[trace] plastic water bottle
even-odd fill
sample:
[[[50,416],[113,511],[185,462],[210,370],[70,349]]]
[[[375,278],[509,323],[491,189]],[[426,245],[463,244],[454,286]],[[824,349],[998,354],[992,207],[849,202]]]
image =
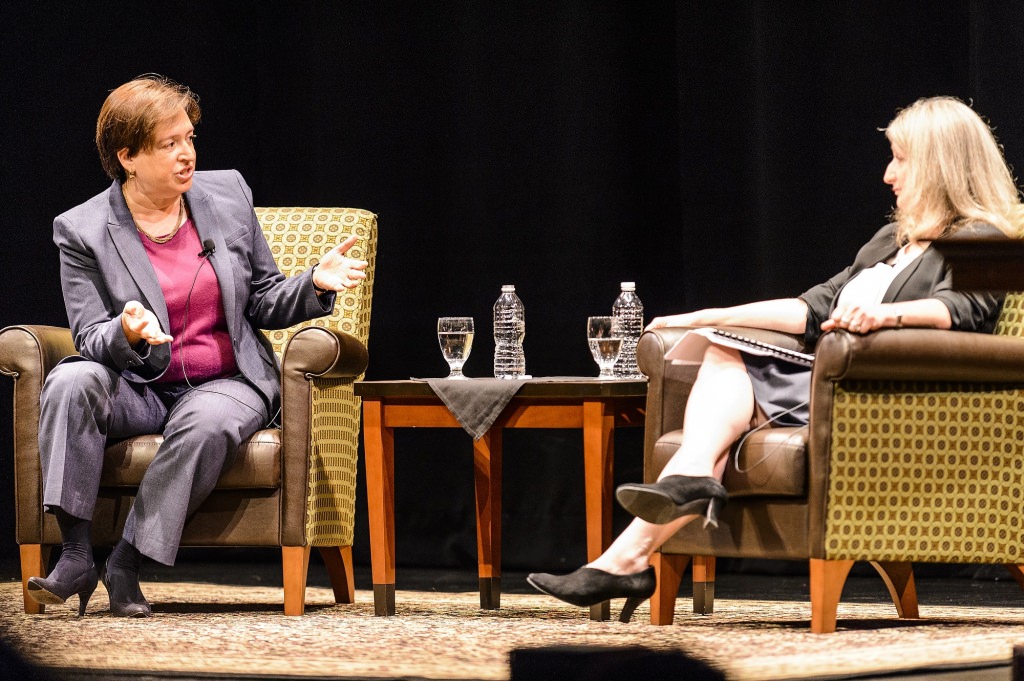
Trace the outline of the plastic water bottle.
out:
[[[643,374],[639,370],[637,363],[636,346],[644,327],[643,310],[642,302],[636,294],[635,282],[622,282],[620,293],[614,302],[612,309],[612,314],[616,325],[623,337],[620,354],[612,370],[617,378],[643,378]]]
[[[500,296],[493,306],[494,332],[494,374],[495,378],[515,379],[525,375],[525,358],[523,344],[525,333],[525,313],[523,303],[516,294],[514,285],[502,285]]]

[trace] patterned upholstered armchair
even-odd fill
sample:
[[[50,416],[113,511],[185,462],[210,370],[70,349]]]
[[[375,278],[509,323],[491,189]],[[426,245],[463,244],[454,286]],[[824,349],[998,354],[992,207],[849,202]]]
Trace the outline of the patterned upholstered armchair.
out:
[[[695,521],[665,543],[653,561],[658,574],[658,589],[651,601],[652,624],[670,624],[683,571],[692,558],[694,612],[707,614],[713,611],[715,556],[809,560],[812,632],[835,631],[838,600],[854,561],[868,561],[881,573],[901,617],[918,617],[912,562],[1001,563],[1024,584],[1024,294],[1008,295],[994,335],[919,329],[885,330],[862,336],[839,332],[824,335],[816,348],[808,428],[767,428],[749,437],[731,458],[723,482],[731,495],[716,530],[705,530]],[[663,358],[684,329],[661,329],[643,334],[638,351],[641,369],[650,377],[645,440],[645,479],[652,482],[678,447],[683,411],[697,369],[672,364]],[[744,330],[745,334],[798,350],[800,341],[788,336]]]
[[[360,408],[351,386],[365,371],[377,234],[376,215],[365,210],[342,208],[259,208],[255,209],[279,267],[287,275],[305,271],[344,236],[354,233],[360,237],[348,254],[368,261],[367,279],[356,289],[338,294],[334,314],[282,331],[268,332],[282,365],[282,428],[259,431],[244,444],[235,462],[222,476],[215,491],[185,525],[182,546],[280,546],[282,550],[285,615],[300,615],[304,612],[307,568],[311,546],[319,549],[327,566],[337,602],[353,602],[352,549]],[[14,444],[16,539],[20,546],[23,587],[31,576],[45,575],[51,546],[61,543],[54,517],[43,513],[37,433],[40,389],[47,372],[63,357],[75,352],[70,329],[28,325],[7,327],[0,332],[0,372],[14,378],[15,440]],[[118,539],[135,490],[162,437],[149,434],[110,444],[107,450],[93,527],[95,545],[113,545]],[[38,613],[44,609],[25,595],[25,612]]]

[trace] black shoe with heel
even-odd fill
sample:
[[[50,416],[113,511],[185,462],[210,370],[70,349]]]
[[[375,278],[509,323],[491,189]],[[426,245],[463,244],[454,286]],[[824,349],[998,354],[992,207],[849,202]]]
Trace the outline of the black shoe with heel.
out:
[[[50,578],[34,577],[29,578],[27,585],[27,593],[36,603],[51,605],[62,604],[73,595],[78,595],[79,599],[78,617],[83,616],[89,601],[97,586],[98,576],[95,566],[90,564],[89,568],[68,580],[62,580],[55,576]]]
[[[98,574],[95,566],[90,542],[91,528],[91,521],[73,516],[58,507],[54,507],[52,511],[60,529],[62,538],[61,556],[48,577],[32,577],[27,581],[26,588],[28,596],[38,603],[46,605],[62,604],[73,595],[79,595],[79,617],[83,616],[90,598],[95,590],[98,582]]]
[[[718,512],[726,504],[727,492],[716,478],[672,475],[650,484],[633,483],[620,485],[615,492],[620,504],[633,515],[653,524],[665,524],[685,515],[704,515],[704,526],[717,527]]]
[[[152,613],[151,606],[142,594],[137,573],[110,570],[110,560],[108,559],[103,572],[102,581],[109,597],[111,614],[117,617],[125,617],[136,618],[149,617]]]
[[[617,575],[594,568],[582,567],[569,574],[559,576],[546,573],[532,573],[526,579],[535,589],[576,606],[587,607],[615,598],[627,598],[619,619],[622,622],[629,622],[636,607],[651,597],[656,587],[656,579],[654,567],[650,567],[641,572],[627,575]]]

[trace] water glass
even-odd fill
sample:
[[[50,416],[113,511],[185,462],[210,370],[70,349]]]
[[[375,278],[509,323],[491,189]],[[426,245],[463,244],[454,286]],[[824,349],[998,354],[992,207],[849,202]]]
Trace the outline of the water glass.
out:
[[[598,378],[609,379],[615,378],[613,368],[621,350],[622,340],[613,316],[590,316],[587,321],[587,338],[592,355],[600,370]]]
[[[474,322],[472,317],[440,317],[438,321],[437,330],[439,344],[443,355],[450,368],[448,379],[466,379],[461,370],[470,354],[474,336]]]

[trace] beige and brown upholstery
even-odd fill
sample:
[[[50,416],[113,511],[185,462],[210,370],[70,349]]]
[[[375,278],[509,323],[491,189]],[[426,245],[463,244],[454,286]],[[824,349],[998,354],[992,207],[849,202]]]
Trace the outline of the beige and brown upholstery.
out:
[[[847,575],[855,561],[869,561],[883,577],[901,617],[918,617],[912,562],[1005,564],[1024,587],[1024,294],[1008,295],[994,335],[922,329],[887,329],[864,336],[834,331],[819,340],[811,381],[810,425],[803,428],[767,428],[750,436],[730,459],[723,481],[730,495],[717,529],[705,530],[698,521],[689,524],[662,546],[652,561],[658,573],[658,589],[651,602],[652,624],[671,624],[682,572],[693,558],[694,612],[709,613],[713,610],[715,557],[809,560],[812,631],[821,633],[835,630],[837,606]],[[685,405],[697,368],[670,364],[664,354],[686,330],[667,328],[644,333],[637,348],[641,369],[650,377],[645,434],[645,480],[653,482],[679,445]],[[745,329],[741,332],[794,349],[803,349],[794,337]]]
[[[237,460],[222,476],[214,492],[186,524],[182,540],[184,546],[282,547],[285,614],[300,615],[304,612],[306,578],[310,548],[316,546],[326,562],[337,602],[353,602],[352,552],[360,406],[351,386],[365,371],[377,234],[377,216],[365,210],[342,208],[259,208],[255,209],[279,267],[287,276],[305,271],[332,247],[354,232],[360,238],[348,255],[369,261],[366,280],[356,289],[339,293],[333,315],[268,334],[282,362],[282,428],[259,431],[243,444]],[[38,443],[39,395],[46,373],[62,358],[76,352],[69,329],[27,325],[7,327],[0,332],[0,373],[14,378],[14,441],[16,540],[20,545],[23,588],[29,577],[46,574],[50,547],[62,541],[54,519],[42,509]],[[93,526],[93,541],[99,546],[116,544],[136,489],[162,438],[154,433],[111,444],[107,450]],[[25,594],[25,612],[40,613],[44,609]]]

